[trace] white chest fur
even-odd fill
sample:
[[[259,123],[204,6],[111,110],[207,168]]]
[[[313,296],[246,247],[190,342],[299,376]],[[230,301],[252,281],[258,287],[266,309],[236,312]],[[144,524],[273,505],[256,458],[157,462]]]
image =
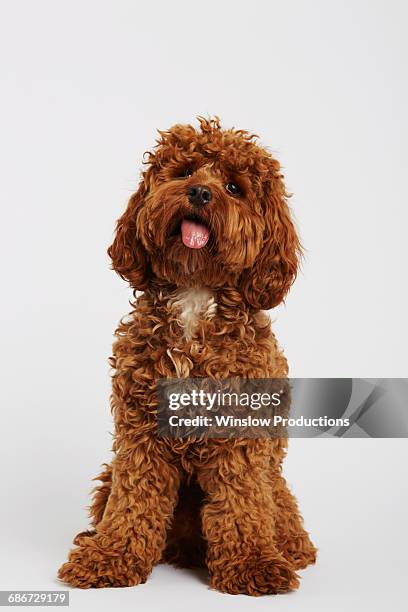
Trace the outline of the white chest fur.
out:
[[[180,323],[183,328],[184,336],[187,341],[191,340],[194,334],[200,320],[208,319],[212,318],[215,314],[217,306],[213,293],[209,290],[204,288],[192,288],[190,289],[180,290],[175,293],[171,300],[171,307],[177,309],[179,316]]]

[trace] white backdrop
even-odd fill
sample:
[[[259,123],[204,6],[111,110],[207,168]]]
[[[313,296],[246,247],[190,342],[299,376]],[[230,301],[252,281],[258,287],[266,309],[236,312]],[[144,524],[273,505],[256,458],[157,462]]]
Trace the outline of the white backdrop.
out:
[[[170,1],[1,1],[0,49],[2,60],[0,140],[2,221],[1,240],[2,478],[3,488],[1,550],[5,563],[0,578],[0,588],[56,588],[53,575],[65,556],[72,534],[86,526],[87,491],[100,463],[108,458],[110,437],[108,357],[115,325],[128,310],[129,288],[110,270],[106,249],[111,240],[114,224],[138,180],[143,152],[154,144],[156,127],[164,129],[177,122],[194,122],[195,115],[219,114],[224,124],[256,131],[281,161],[306,254],[303,270],[285,305],[273,313],[275,331],[289,359],[292,376],[407,377],[407,291],[406,284],[407,162],[406,2],[394,0],[234,1]],[[390,589],[395,610],[402,609],[401,579],[407,564],[405,516],[407,501],[404,467],[408,455],[405,441],[295,441],[292,445],[287,469],[322,554],[317,567],[305,573],[303,591],[279,600],[278,606],[345,609],[348,583],[355,602],[384,605]],[[160,568],[151,583],[137,590],[72,595],[77,610],[114,605],[148,606],[171,591],[175,603],[185,589],[223,611],[232,599],[209,593],[195,577]],[[275,606],[268,598],[254,602],[239,596],[233,606]],[[367,585],[370,576],[377,576],[376,588]]]

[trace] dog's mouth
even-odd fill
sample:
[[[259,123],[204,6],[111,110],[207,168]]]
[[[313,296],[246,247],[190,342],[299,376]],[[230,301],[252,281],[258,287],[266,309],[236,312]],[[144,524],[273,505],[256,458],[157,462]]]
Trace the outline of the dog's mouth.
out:
[[[182,243],[188,248],[193,249],[201,249],[208,243],[210,236],[210,231],[208,226],[204,220],[197,215],[190,215],[181,218],[176,223],[170,235],[175,236],[181,236]]]

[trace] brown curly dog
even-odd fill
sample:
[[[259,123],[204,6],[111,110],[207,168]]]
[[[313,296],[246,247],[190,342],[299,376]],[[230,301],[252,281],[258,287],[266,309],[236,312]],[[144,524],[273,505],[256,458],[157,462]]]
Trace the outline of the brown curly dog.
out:
[[[157,416],[156,381],[168,377],[256,378],[287,377],[287,363],[272,332],[269,319],[263,311],[280,304],[296,276],[300,246],[291,218],[279,163],[246,130],[222,130],[218,119],[199,119],[200,129],[180,124],[161,134],[157,146],[148,156],[141,183],[118,222],[114,241],[108,252],[117,273],[143,294],[135,299],[133,312],[117,329],[112,361],[113,375],[112,409],[115,423],[114,458],[98,478],[103,483],[96,488],[90,512],[94,529],[78,534],[68,560],[59,570],[59,579],[80,588],[130,586],[145,582],[154,564],[163,561],[189,567],[207,564],[211,587],[227,593],[255,595],[282,593],[299,587],[296,571],[315,561],[316,551],[303,527],[297,504],[280,472],[287,444],[285,439],[209,439],[201,440],[160,438],[156,436]]]

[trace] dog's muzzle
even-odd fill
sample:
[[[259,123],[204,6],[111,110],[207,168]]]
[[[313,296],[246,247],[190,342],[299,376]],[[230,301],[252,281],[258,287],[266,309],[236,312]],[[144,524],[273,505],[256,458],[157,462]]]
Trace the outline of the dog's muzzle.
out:
[[[193,185],[187,190],[187,194],[190,204],[194,205],[199,207],[204,206],[210,202],[212,198],[212,193],[209,187],[201,185]]]

